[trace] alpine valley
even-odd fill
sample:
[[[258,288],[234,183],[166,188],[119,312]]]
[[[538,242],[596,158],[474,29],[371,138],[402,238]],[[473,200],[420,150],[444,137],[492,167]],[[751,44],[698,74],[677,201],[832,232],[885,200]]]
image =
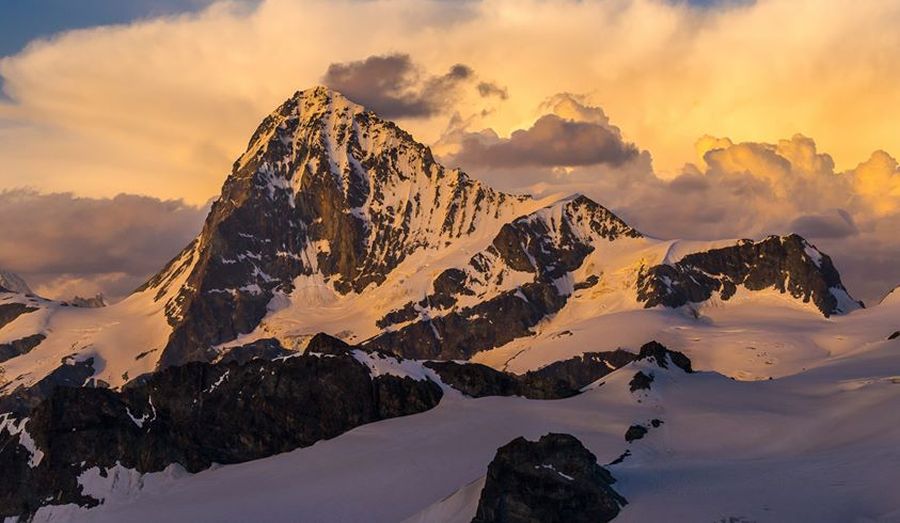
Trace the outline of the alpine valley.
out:
[[[578,521],[900,521],[900,424],[895,413],[900,397],[900,296],[896,292],[868,308],[853,298],[829,256],[798,235],[698,242],[652,238],[584,195],[561,195],[542,199],[500,192],[434,160],[431,151],[399,127],[325,87],[298,92],[264,119],[235,163],[196,240],[125,300],[105,307],[102,299],[61,302],[40,298],[15,274],[0,273],[0,515],[11,521],[338,521],[409,522]]]

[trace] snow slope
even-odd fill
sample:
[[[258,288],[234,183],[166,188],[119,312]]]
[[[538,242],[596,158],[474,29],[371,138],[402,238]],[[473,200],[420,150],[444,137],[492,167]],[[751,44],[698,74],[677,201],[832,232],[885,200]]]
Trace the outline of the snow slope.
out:
[[[171,332],[165,313],[178,288],[185,283],[186,273],[173,274],[169,284],[136,292],[121,302],[103,308],[89,308],[69,306],[63,303],[11,293],[0,293],[0,305],[7,303],[25,303],[38,308],[35,312],[21,315],[0,330],[0,345],[38,333],[45,335],[46,339],[28,353],[2,363],[7,381],[2,392],[9,392],[20,386],[28,386],[38,381],[61,365],[64,359],[77,362],[93,358],[94,375],[88,380],[101,380],[115,388],[140,375],[154,370]]]
[[[900,399],[900,354],[896,342],[881,341],[807,371],[773,380],[740,382],[709,371],[689,375],[672,366],[666,371],[642,360],[609,375],[584,394],[566,400],[544,401],[494,397],[475,400],[449,393],[437,408],[422,414],[367,425],[311,447],[249,463],[219,467],[192,476],[174,469],[140,478],[122,469],[105,478],[89,473],[82,480],[94,492],[109,492],[103,505],[90,511],[68,507],[43,508],[35,521],[198,521],[286,521],[468,521],[474,513],[480,482],[496,449],[519,435],[534,439],[550,431],[572,433],[606,464],[630,448],[632,455],[610,469],[619,481],[615,488],[630,501],[616,521],[755,521],[900,521],[900,502],[893,487],[900,479],[900,425],[889,414]],[[665,423],[629,445],[622,437],[629,425],[659,418]],[[637,369],[656,374],[650,392],[629,393],[628,382]]]

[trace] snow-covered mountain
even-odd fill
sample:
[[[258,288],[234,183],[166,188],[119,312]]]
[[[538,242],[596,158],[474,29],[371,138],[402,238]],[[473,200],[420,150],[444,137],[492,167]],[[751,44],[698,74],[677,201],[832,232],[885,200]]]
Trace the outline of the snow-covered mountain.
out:
[[[228,491],[264,474],[284,481],[293,472],[306,483],[302,495],[272,487],[260,499],[278,509],[255,519],[283,520],[293,499],[312,520],[451,520],[460,514],[473,519],[483,485],[473,490],[498,447],[519,436],[537,437],[547,430],[578,434],[588,449],[607,463],[624,453],[621,433],[639,424],[654,444],[610,468],[624,477],[620,493],[630,501],[619,516],[661,514],[666,495],[646,501],[651,472],[676,475],[679,466],[693,472],[698,489],[712,464],[763,439],[743,435],[704,454],[700,427],[672,419],[700,420],[714,415],[716,430],[740,430],[734,416],[750,413],[773,438],[803,439],[819,426],[809,420],[793,435],[778,423],[818,406],[810,394],[836,394],[834,413],[854,403],[845,391],[878,383],[871,401],[897,399],[886,374],[900,363],[887,349],[899,327],[900,301],[890,298],[867,310],[850,296],[830,258],[800,236],[705,241],[659,240],[636,230],[608,209],[582,195],[557,195],[542,199],[504,193],[436,162],[429,149],[398,127],[331,90],[321,87],[299,92],[266,117],[235,164],[198,237],[126,301],[93,309],[39,298],[4,286],[0,295],[0,434],[20,444],[0,448],[0,463],[16,473],[0,481],[0,513],[129,520],[150,518],[140,510],[182,490],[198,503],[227,503]],[[374,493],[341,507],[314,509],[306,502],[347,488],[357,473]],[[371,480],[376,470],[395,469],[400,455],[378,446],[395,437],[427,468],[400,469],[381,482]],[[374,510],[370,505],[402,483],[411,497]],[[423,475],[439,476],[441,443],[454,458],[445,475],[408,487]],[[791,444],[759,455],[786,469]],[[757,516],[688,510],[684,520]],[[691,364],[706,374],[685,376],[666,368],[665,361]],[[215,463],[232,465],[205,472],[222,491],[208,491],[197,474]],[[204,513],[166,503],[175,519],[196,519]],[[205,513],[210,520],[246,519],[232,508]],[[759,414],[760,404],[790,399],[783,412]],[[381,449],[387,461],[365,458],[369,443]],[[469,429],[485,437],[466,454]],[[656,460],[671,452],[702,461]],[[590,421],[598,409],[606,409],[603,428]],[[427,442],[407,439],[404,431],[431,435]],[[651,387],[649,395],[633,390],[633,380]],[[646,343],[657,339],[677,353]],[[294,459],[313,472],[295,472]],[[727,397],[744,406],[730,412]],[[671,388],[672,401],[656,394]],[[352,466],[334,453],[355,457]],[[730,463],[749,474],[751,465]],[[649,422],[662,415],[663,429]],[[182,478],[172,467],[191,471]]]
[[[527,335],[542,321],[562,309],[574,291],[615,282],[627,296],[617,297],[623,307],[679,307],[717,297],[727,301],[739,287],[753,291],[772,288],[814,305],[826,316],[856,309],[829,258],[797,236],[745,242],[700,253],[672,255],[671,243],[647,238],[600,205],[583,196],[539,200],[497,192],[457,170],[448,170],[434,161],[429,149],[395,126],[327,88],[318,88],[297,93],[263,121],[234,167],[197,240],[143,289],[166,301],[166,314],[173,331],[159,359],[162,366],[217,359],[226,345],[275,334],[286,345],[322,330],[405,356],[465,358]],[[317,320],[321,310],[335,317],[334,328]],[[606,274],[630,271],[628,283]],[[170,284],[181,275],[185,281],[178,288]],[[292,324],[284,330],[276,316]]]
[[[0,289],[21,294],[34,294],[24,279],[18,275],[10,271],[0,270]]]

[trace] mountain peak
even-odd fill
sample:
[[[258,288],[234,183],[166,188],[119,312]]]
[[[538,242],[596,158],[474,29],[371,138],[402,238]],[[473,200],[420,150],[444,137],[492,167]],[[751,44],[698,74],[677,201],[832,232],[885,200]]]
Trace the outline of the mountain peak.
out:
[[[176,363],[191,359],[206,359],[202,352],[255,327],[266,312],[268,302],[276,292],[290,293],[298,276],[319,275],[338,294],[360,293],[369,286],[380,286],[400,263],[416,251],[446,249],[456,242],[523,214],[518,204],[532,199],[508,195],[494,190],[456,170],[448,170],[434,160],[430,149],[396,126],[327,87],[317,87],[296,93],[262,121],[224,184],[220,198],[214,204],[195,247],[183,257],[191,259],[190,277],[166,310],[174,329],[171,346],[178,346],[163,363]],[[162,275],[153,281],[170,281],[174,278]],[[179,263],[168,270],[189,270]]]
[[[33,293],[26,281],[17,274],[9,271],[0,270],[0,289],[4,289],[15,293],[29,295]]]
[[[333,108],[340,109],[345,108],[354,109],[358,112],[363,112],[367,110],[361,105],[351,101],[340,92],[324,85],[319,85],[312,88],[295,92],[291,99],[300,102],[304,108],[312,108],[316,107],[325,108]]]

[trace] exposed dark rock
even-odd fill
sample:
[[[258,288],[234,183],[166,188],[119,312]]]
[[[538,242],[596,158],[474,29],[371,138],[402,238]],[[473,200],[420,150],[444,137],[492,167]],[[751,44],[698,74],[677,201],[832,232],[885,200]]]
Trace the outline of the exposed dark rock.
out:
[[[0,329],[1,329],[23,314],[29,313],[38,310],[38,307],[33,307],[20,303],[9,303],[0,305]]]
[[[896,331],[890,335],[887,339],[889,340],[893,340],[898,338],[899,336],[900,338],[900,331]]]
[[[344,341],[324,333],[318,333],[309,340],[306,349],[306,353],[333,354],[335,355],[348,353],[354,348]]]
[[[436,372],[443,382],[466,395],[475,398],[490,396],[506,396],[523,395],[522,384],[517,376],[496,370],[485,365],[474,363],[459,363],[451,361],[430,361],[423,364]]]
[[[95,372],[93,367],[94,359],[90,358],[79,362],[70,357],[62,359],[61,365],[35,384],[28,387],[20,386],[8,393],[4,388],[0,388],[0,413],[8,413],[17,418],[26,417],[31,410],[44,399],[48,397],[59,387],[81,387],[86,385],[88,380]]]
[[[596,286],[599,282],[599,277],[596,275],[590,275],[585,281],[579,282],[574,285],[574,290],[581,290],[589,288]]]
[[[334,356],[299,356],[275,362],[256,359],[244,365],[195,363],[169,368],[128,383],[119,393],[108,389],[57,387],[50,395],[31,410],[26,429],[45,456],[34,469],[27,465],[29,457],[18,444],[7,444],[0,449],[0,517],[31,513],[44,504],[93,503],[81,495],[75,479],[82,470],[95,466],[105,469],[118,464],[144,473],[161,470],[176,462],[194,473],[216,463],[235,463],[266,457],[334,437],[356,426],[387,418],[417,413],[435,407],[442,396],[440,387],[431,381],[420,381],[388,375],[371,376],[367,367],[346,354]]]
[[[625,437],[626,441],[629,443],[636,440],[641,439],[649,432],[649,428],[647,426],[640,424],[635,424],[630,426],[626,432]],[[652,428],[659,428],[663,423],[663,421],[659,419],[653,419],[649,421]]]
[[[640,351],[636,359],[639,360],[652,360],[656,365],[667,370],[669,361],[671,361],[675,366],[688,373],[693,373],[691,362],[689,358],[681,352],[669,350],[661,344],[655,341],[651,341],[641,347]]]
[[[573,358],[552,363],[537,370],[528,372],[526,376],[562,379],[573,389],[579,390],[601,378],[613,371],[626,365],[636,358],[634,353],[619,349],[614,351],[598,352],[589,352]]]
[[[486,481],[473,523],[513,522],[554,523],[608,522],[613,519],[627,501],[610,487],[615,481],[609,472],[597,463],[596,457],[573,436],[566,434],[547,434],[534,443],[520,437],[500,448],[488,468]]]
[[[91,308],[100,308],[108,306],[105,296],[101,293],[99,293],[94,296],[85,298],[77,295],[69,302],[69,304],[76,307]]]
[[[607,465],[615,465],[624,462],[624,460],[631,456],[631,451],[627,449],[625,449],[627,450],[614,460]]]
[[[573,396],[578,394],[578,389],[572,387],[564,380],[550,377],[532,376],[526,375],[520,376],[495,370],[484,365],[472,363],[440,362],[431,361],[424,364],[434,370],[441,378],[443,382],[471,397],[500,396],[520,396],[532,399],[559,399]]]
[[[652,382],[655,380],[652,374],[646,374],[642,371],[638,371],[633,377],[629,384],[629,389],[632,393],[638,390],[650,390]]]
[[[566,360],[553,363],[540,369],[519,375],[499,371],[481,364],[431,361],[424,364],[436,371],[445,383],[471,397],[498,396],[511,396],[516,395],[532,399],[557,399],[574,396],[583,388],[613,371],[633,361],[636,355],[623,350],[589,353]]]
[[[277,339],[271,338],[267,338],[258,340],[249,344],[232,348],[218,361],[224,363],[235,362],[242,365],[254,359],[272,360],[276,358],[290,355],[294,353],[283,348],[281,344]]]
[[[629,443],[636,440],[641,439],[647,434],[648,430],[645,426],[636,424],[629,427],[625,434],[625,440]]]
[[[580,194],[566,203],[562,211],[563,218],[556,224],[527,215],[503,226],[491,245],[508,267],[518,271],[535,273],[539,281],[552,281],[580,267],[586,256],[595,249],[592,245],[576,234],[576,230],[585,229],[608,241],[615,241],[621,237],[638,238],[642,235],[608,210]]]
[[[135,361],[142,359],[147,356],[153,353],[156,349],[146,351],[142,352],[135,356]]]
[[[601,240],[614,241],[620,238],[638,238],[642,235],[608,210],[582,195],[559,203],[559,219],[551,220],[539,212],[521,217],[503,226],[489,247],[473,256],[465,269],[451,268],[442,272],[433,282],[434,292],[418,302],[411,302],[387,314],[376,323],[380,327],[415,321],[374,341],[379,347],[408,357],[450,359],[466,359],[476,352],[500,346],[514,339],[531,335],[531,328],[546,317],[560,310],[568,300],[568,293],[557,287],[556,281],[581,266],[585,259],[594,249],[593,241]],[[509,270],[533,274],[533,281],[469,308],[455,309],[459,296],[477,296],[484,285],[501,285]],[[586,283],[593,286],[600,280],[594,275]],[[525,302],[517,303],[515,297]]]
[[[786,237],[771,236],[759,242],[744,240],[733,246],[688,255],[672,265],[659,265],[643,269],[638,278],[638,298],[648,308],[660,305],[675,307],[706,301],[716,294],[723,300],[731,299],[740,285],[752,291],[773,288],[807,302],[812,302],[826,316],[847,311],[841,310],[839,302],[833,291],[846,292],[839,274],[828,256],[817,251],[802,237],[794,234]]]
[[[517,338],[532,335],[531,328],[548,315],[559,311],[565,303],[567,297],[559,294],[556,285],[536,282],[523,285],[514,291],[508,291],[475,306],[414,323],[394,331],[388,331],[363,344],[366,350],[379,350],[412,359],[468,359],[477,352],[501,346]]]
[[[36,334],[4,344],[0,344],[0,363],[24,354],[28,353],[40,344],[47,337],[42,334]]]

